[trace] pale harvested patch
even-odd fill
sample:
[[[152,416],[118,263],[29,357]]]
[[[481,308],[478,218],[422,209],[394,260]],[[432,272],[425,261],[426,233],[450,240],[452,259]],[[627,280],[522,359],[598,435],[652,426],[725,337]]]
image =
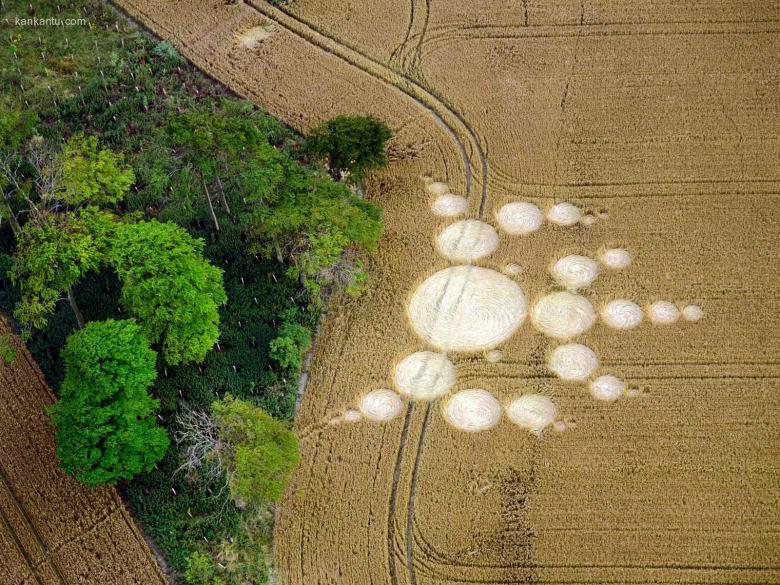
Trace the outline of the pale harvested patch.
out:
[[[448,184],[443,182],[427,182],[425,188],[428,193],[432,195],[438,196],[447,194],[450,190]]]
[[[623,269],[630,265],[632,259],[628,250],[621,248],[611,248],[603,251],[600,256],[601,262],[608,268],[615,270]]]
[[[648,306],[648,316],[651,322],[658,324],[671,324],[677,322],[679,319],[681,314],[679,309],[676,304],[668,301],[657,301]]]
[[[590,385],[590,391],[593,397],[599,400],[609,402],[615,401],[621,396],[625,389],[625,385],[623,381],[612,375],[602,375],[592,381]]]
[[[513,263],[507,263],[503,268],[503,272],[507,275],[514,276],[518,275],[522,273],[522,268],[519,264]]]
[[[432,400],[446,393],[455,383],[456,375],[455,367],[444,354],[427,351],[412,353],[398,363],[395,370],[395,385],[401,393],[409,396],[414,400]]]
[[[444,229],[437,240],[437,246],[440,253],[447,258],[454,261],[465,262],[479,259],[489,255],[496,249],[499,243],[499,237],[495,229],[489,224],[476,220],[463,220],[452,224]]]
[[[603,321],[609,326],[616,329],[631,329],[637,327],[643,320],[643,312],[641,307],[637,304],[629,300],[623,299],[617,299],[607,303],[601,310],[601,316]]]
[[[596,223],[597,219],[595,215],[589,214],[586,215],[581,218],[580,223],[586,226],[590,226]]]
[[[538,436],[549,425],[553,423],[557,414],[557,410],[555,405],[549,397],[537,394],[526,394],[512,402],[506,407],[507,416],[512,422]]]
[[[387,389],[378,389],[368,393],[361,398],[359,408],[361,413],[367,418],[374,421],[382,422],[391,420],[399,413],[402,408],[403,404],[400,396],[391,390]]]
[[[472,432],[487,430],[493,427],[499,422],[501,415],[501,405],[493,395],[482,389],[468,389],[457,393],[444,404],[443,411],[444,417],[451,425],[460,430]]]
[[[436,215],[444,217],[453,217],[466,214],[468,207],[468,202],[464,197],[449,193],[437,196],[432,205],[432,210]]]
[[[562,202],[552,206],[547,212],[547,219],[554,224],[565,226],[571,226],[575,224],[580,220],[582,213],[578,207],[568,202]]]
[[[581,381],[585,380],[595,371],[599,364],[598,358],[592,350],[583,344],[572,343],[560,346],[554,349],[551,353],[548,359],[548,367],[552,371],[559,377],[564,380],[571,381]]]
[[[493,270],[471,266],[453,266],[440,271],[425,280],[415,291],[408,306],[408,313],[413,329],[424,340],[441,351],[477,351],[491,349],[509,338],[520,326],[526,317],[526,301],[522,289],[509,278]]]
[[[539,229],[543,221],[543,215],[539,208],[534,204],[527,202],[512,202],[501,207],[496,214],[496,219],[501,229],[509,234],[515,235],[531,233]]]
[[[688,305],[683,308],[682,313],[683,318],[688,321],[695,322],[700,320],[704,315],[704,311],[700,306],[696,305]]]
[[[486,355],[486,360],[491,363],[495,363],[499,362],[502,358],[502,352],[497,349],[493,349],[495,350],[488,351]]]
[[[236,36],[237,43],[248,49],[254,49],[261,43],[271,37],[277,31],[274,25],[269,23],[265,25],[254,27]]]
[[[586,331],[592,327],[596,320],[596,312],[591,303],[586,297],[565,291],[550,294],[543,297],[534,305],[532,312],[532,319],[536,327],[542,332],[551,337],[558,339],[569,339]]]
[[[576,289],[585,287],[593,283],[597,277],[599,272],[598,264],[590,258],[579,255],[569,255],[558,260],[553,266],[551,271],[554,278],[562,285],[570,289]]]
[[[353,409],[349,409],[345,411],[343,416],[343,420],[350,423],[359,421],[362,417],[361,413],[357,410]]]

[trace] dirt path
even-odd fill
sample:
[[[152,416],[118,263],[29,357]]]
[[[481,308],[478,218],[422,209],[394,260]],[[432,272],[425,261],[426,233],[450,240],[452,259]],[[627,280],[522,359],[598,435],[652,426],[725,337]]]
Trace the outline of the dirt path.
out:
[[[279,585],[441,585],[453,583],[780,583],[780,486],[776,392],[780,385],[779,282],[771,267],[780,241],[780,109],[776,68],[780,34],[780,11],[758,1],[684,3],[638,2],[473,3],[469,0],[356,3],[352,0],[298,0],[279,9],[257,0],[230,5],[220,2],[122,0],[119,4],[178,47],[198,66],[301,131],[340,112],[380,115],[394,128],[393,150],[406,153],[366,186],[366,196],[383,206],[387,233],[372,264],[372,287],[362,299],[335,304],[324,322],[297,424],[305,455],[277,518],[276,555]],[[626,248],[633,262],[622,271],[602,267],[597,280],[578,292],[600,312],[608,300],[629,299],[647,316],[635,330],[613,330],[601,319],[576,338],[599,356],[595,375],[618,375],[627,389],[616,403],[594,400],[586,382],[563,382],[547,366],[548,355],[562,342],[544,335],[527,318],[518,331],[500,343],[497,362],[482,351],[450,351],[458,379],[447,395],[431,403],[409,402],[390,423],[332,423],[371,390],[394,387],[394,366],[411,353],[434,347],[415,333],[405,307],[423,280],[460,262],[443,256],[436,239],[449,224],[466,216],[501,228],[495,216],[504,204],[518,201],[535,203],[543,212],[566,200],[587,218],[567,227],[546,220],[532,234],[511,236],[500,229],[497,248],[470,263],[498,272],[509,270],[527,297],[529,309],[557,287],[550,271],[555,260],[574,253],[598,260],[606,248]],[[506,419],[479,434],[457,431],[441,411],[453,393],[483,387],[505,408],[522,393],[551,395],[565,431],[533,436]],[[454,219],[434,216],[422,176],[447,182],[452,193],[468,196],[468,212]],[[659,299],[704,309],[701,321],[654,326],[650,306]],[[432,323],[472,334],[486,313],[471,312],[471,330],[436,308]],[[247,51],[234,36],[258,28],[263,40]],[[462,229],[452,246],[470,253],[479,245]],[[455,295],[461,303],[466,289],[451,290],[448,280],[432,307]]]

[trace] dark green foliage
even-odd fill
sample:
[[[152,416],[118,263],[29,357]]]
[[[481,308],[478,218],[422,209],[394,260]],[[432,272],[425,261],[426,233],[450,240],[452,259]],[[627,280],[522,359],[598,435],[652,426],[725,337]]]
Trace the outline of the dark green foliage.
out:
[[[384,122],[372,117],[356,116],[338,116],[315,128],[307,140],[305,147],[308,152],[316,158],[327,160],[333,179],[340,180],[344,173],[348,173],[348,182],[361,183],[368,171],[383,167],[386,163],[385,144],[391,136],[391,132]]]
[[[271,357],[271,345],[287,322],[311,330],[318,312],[305,310],[311,299],[301,280],[318,296],[320,289],[349,288],[363,281],[360,265],[362,254],[373,249],[381,229],[378,209],[355,196],[342,185],[334,187],[323,172],[299,165],[300,138],[276,121],[210,82],[185,62],[169,44],[150,39],[97,0],[83,0],[78,11],[95,26],[48,28],[39,45],[36,30],[15,28],[6,43],[0,43],[0,58],[10,66],[0,69],[2,111],[35,112],[39,121],[9,124],[21,138],[15,149],[35,132],[55,144],[74,135],[98,136],[102,147],[124,155],[124,163],[134,171],[135,182],[116,209],[118,217],[137,212],[147,220],[173,221],[204,242],[204,256],[223,271],[227,303],[219,306],[219,349],[207,353],[203,363],[169,366],[159,357],[153,392],[159,398],[162,423],[172,437],[178,429],[177,415],[190,409],[208,410],[211,403],[228,393],[263,408],[273,416],[289,420],[293,415],[297,374],[294,368],[281,368]],[[192,553],[235,559],[218,572],[232,585],[266,582],[265,556],[270,538],[270,518],[265,514],[249,515],[218,496],[219,484],[204,478],[195,481],[175,472],[182,462],[178,451],[171,448],[153,470],[139,475],[123,488],[136,516],[180,578]],[[126,318],[128,310],[120,304],[121,283],[109,265],[84,273],[72,288],[87,321]],[[61,390],[63,367],[60,351],[77,324],[67,303],[59,302],[45,329],[35,332],[27,344],[54,388]],[[19,301],[20,291],[7,276],[15,241],[5,220],[0,221],[0,306],[6,313]],[[214,232],[203,189],[204,181],[211,195],[221,230]],[[24,15],[28,3],[5,0],[6,16]],[[43,0],[35,5],[40,13],[56,14],[56,0]],[[265,218],[263,208],[272,202],[279,207]],[[231,212],[224,211],[219,199],[222,189]],[[65,3],[60,17],[72,16],[72,7]],[[188,144],[190,132],[199,133],[199,141]],[[302,341],[301,330],[287,336]],[[281,250],[283,263],[276,262],[276,248]],[[339,232],[330,242],[326,231]]]
[[[227,300],[222,281],[222,271],[202,259],[203,242],[190,236],[188,232],[175,224],[151,221],[119,225],[115,231],[110,252],[110,261],[122,283],[122,303],[139,321],[145,334],[154,342],[161,342],[165,359],[171,365],[190,362],[201,362],[219,338],[219,322],[218,307]]]
[[[247,402],[228,395],[211,406],[221,446],[217,454],[227,474],[228,485],[232,498],[242,507],[257,507],[280,499],[286,486],[289,477],[300,457],[297,436],[282,423],[276,420],[262,409]]]
[[[63,351],[66,375],[61,387],[60,399],[51,409],[52,421],[57,430],[57,454],[62,468],[88,484],[111,484],[130,479],[140,472],[150,470],[164,454],[168,446],[168,437],[165,430],[156,426],[155,411],[160,402],[150,397],[147,390],[156,377],[155,365],[156,357],[138,326],[132,320],[118,321],[91,322],[85,329],[70,335]]]

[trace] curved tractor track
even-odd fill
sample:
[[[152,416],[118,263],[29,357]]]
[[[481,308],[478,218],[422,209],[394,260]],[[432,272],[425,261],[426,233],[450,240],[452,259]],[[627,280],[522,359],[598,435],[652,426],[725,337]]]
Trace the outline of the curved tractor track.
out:
[[[449,106],[443,98],[419,83],[395,71],[357,48],[344,43],[281,7],[276,7],[257,0],[248,0],[246,4],[281,27],[328,53],[332,54],[369,75],[397,89],[410,98],[420,107],[431,114],[455,142],[463,159],[466,177],[466,196],[471,195],[472,171],[471,157],[466,146],[466,142],[479,159],[481,180],[481,196],[479,210],[479,218],[483,217],[488,195],[488,161],[482,146],[473,129],[461,114]],[[465,136],[465,140],[460,137],[454,127],[459,127],[461,133]]]
[[[486,155],[475,133],[462,115],[450,108],[445,101],[418,83],[392,70],[380,62],[355,48],[344,44],[282,8],[277,8],[256,0],[248,0],[248,4],[264,16],[290,32],[323,50],[334,55],[374,77],[398,89],[432,115],[454,141],[463,159],[466,183],[466,197],[470,198],[472,191],[471,184],[472,180],[471,161],[464,142],[445,117],[453,118],[464,134],[473,151],[477,153],[481,166],[481,192],[478,218],[483,219],[488,195],[488,165]],[[393,474],[387,524],[388,565],[392,585],[398,584],[395,546],[397,534],[395,523],[399,494],[400,472],[409,447],[409,433],[415,409],[414,402],[407,406]],[[417,583],[414,556],[414,508],[416,487],[425,440],[432,413],[432,406],[429,402],[425,407],[424,417],[415,451],[407,504],[404,556],[407,573],[407,584],[413,585]],[[418,62],[430,11],[429,0],[425,0],[426,10],[423,31],[418,37],[410,62],[401,55],[401,67],[413,70]],[[413,23],[410,19],[409,31]]]

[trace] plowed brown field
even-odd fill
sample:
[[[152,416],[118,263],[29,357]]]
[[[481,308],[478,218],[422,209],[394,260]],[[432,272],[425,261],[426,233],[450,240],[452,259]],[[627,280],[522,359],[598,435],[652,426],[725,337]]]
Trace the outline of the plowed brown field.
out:
[[[434,1],[376,2],[297,0],[279,9],[261,1],[119,0],[118,4],[228,86],[300,130],[340,113],[376,114],[394,129],[390,167],[365,185],[367,196],[383,206],[387,231],[374,262],[369,293],[357,300],[336,302],[323,324],[306,394],[296,423],[304,445],[303,460],[277,516],[276,568],[280,585],[438,585],[462,583],[659,584],[780,584],[780,280],[777,267],[780,237],[780,3],[761,1]],[[614,374],[631,389],[614,402],[596,401],[585,382],[564,382],[547,368],[547,356],[560,343],[540,333],[528,317],[511,337],[484,347],[502,352],[450,351],[457,378],[448,395],[430,402],[408,402],[391,422],[354,421],[364,393],[394,386],[393,366],[413,352],[436,348],[437,329],[427,343],[414,332],[406,306],[423,280],[451,264],[437,249],[436,238],[454,220],[433,215],[424,177],[447,182],[452,192],[468,197],[468,217],[499,227],[495,213],[509,201],[528,201],[546,211],[556,202],[571,201],[590,218],[568,227],[546,221],[533,233],[512,236],[500,230],[498,248],[468,262],[511,275],[533,307],[540,296],[559,288],[549,273],[552,262],[571,253],[595,258],[610,246],[628,249],[633,262],[623,270],[602,269],[596,281],[579,292],[598,309],[610,299],[630,299],[644,309],[659,299],[703,308],[703,319],[656,326],[647,316],[634,330],[610,329],[602,319],[575,338],[598,355],[597,375]],[[506,415],[491,429],[470,434],[456,429],[443,416],[442,406],[455,391],[483,387],[504,406],[524,392],[549,395],[558,409],[557,426],[538,437],[512,424]],[[446,332],[501,334],[501,283],[489,312],[473,311]],[[450,318],[433,302],[434,318]]]
[[[18,347],[16,360],[11,366],[0,361],[0,584],[12,585],[163,585],[167,583],[147,545],[114,488],[88,488],[59,470],[55,453],[54,434],[45,411],[54,399],[39,369],[28,352],[14,339],[13,343]],[[12,333],[8,323],[0,315],[0,335]]]

